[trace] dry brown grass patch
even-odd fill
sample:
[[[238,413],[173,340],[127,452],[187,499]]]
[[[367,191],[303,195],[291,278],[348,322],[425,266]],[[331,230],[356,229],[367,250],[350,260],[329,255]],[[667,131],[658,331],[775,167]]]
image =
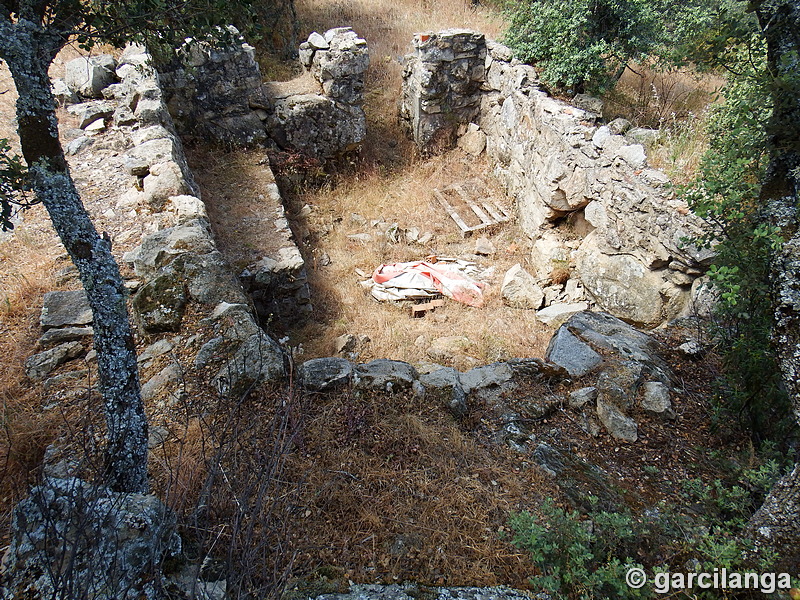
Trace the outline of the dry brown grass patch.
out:
[[[24,373],[24,361],[36,351],[36,341],[40,333],[39,316],[44,292],[54,289],[54,255],[58,248],[53,248],[51,235],[38,233],[34,230],[21,230],[0,243],[0,353],[3,357],[3,369],[0,375],[0,404],[2,427],[0,436],[0,510],[7,511],[25,489],[39,466],[46,446],[56,436],[61,417],[53,412],[43,413],[41,408],[43,399],[40,385],[31,385]],[[38,206],[27,215],[32,219],[43,210]]]
[[[302,226],[309,231],[309,272],[314,310],[312,322],[293,336],[292,343],[303,344],[307,357],[328,355],[334,351],[333,338],[346,333],[369,336],[371,342],[361,350],[360,360],[391,358],[414,361],[429,360],[424,351],[434,338],[463,334],[472,340],[468,354],[477,363],[521,356],[541,356],[550,334],[548,328],[537,322],[532,311],[522,311],[505,307],[499,294],[504,272],[518,262],[532,269],[524,235],[513,223],[486,233],[498,251],[491,257],[474,256],[475,238],[462,239],[456,226],[433,198],[432,189],[478,179],[480,197],[491,197],[511,207],[498,183],[487,174],[491,170],[485,159],[465,156],[457,150],[424,162],[417,162],[394,172],[361,174],[336,186],[304,194],[294,200],[298,205],[309,204],[313,211]],[[484,307],[471,308],[452,301],[421,319],[411,319],[408,305],[395,305],[374,301],[361,285],[357,270],[370,275],[380,264],[421,260],[431,255],[442,257],[464,257],[495,271],[484,291]],[[395,223],[402,230],[416,227],[420,232],[430,231],[434,237],[425,247],[400,238],[397,243],[388,242],[384,235],[386,227]],[[349,236],[367,232],[373,239],[368,242],[354,240]],[[323,254],[330,259],[331,265],[322,266]]]
[[[685,183],[694,178],[701,159],[707,148],[707,140],[705,134],[705,122],[709,106],[716,101],[717,94],[725,82],[722,77],[710,74],[699,74],[689,68],[658,70],[636,65],[635,70],[626,70],[614,89],[605,98],[605,116],[610,119],[621,116],[633,122],[635,126],[660,129],[659,142],[648,151],[648,160],[651,166],[665,171],[675,183]]]
[[[306,574],[321,566],[338,566],[347,577],[359,581],[385,581],[412,580],[427,584],[474,585],[502,583],[525,587],[530,568],[525,556],[500,537],[510,511],[534,507],[549,487],[536,470],[520,468],[519,454],[481,442],[479,434],[464,429],[440,407],[411,397],[346,394],[336,398],[313,398],[301,447],[290,463],[292,472],[305,473],[301,509],[290,527],[301,550],[299,569]]]

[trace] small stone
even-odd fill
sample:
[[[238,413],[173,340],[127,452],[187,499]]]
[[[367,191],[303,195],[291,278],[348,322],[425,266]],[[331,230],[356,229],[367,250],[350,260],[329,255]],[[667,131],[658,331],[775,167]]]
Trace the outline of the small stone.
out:
[[[692,358],[696,358],[702,355],[704,352],[702,345],[696,341],[690,340],[678,346],[677,349],[680,352],[685,356]]]
[[[647,160],[643,145],[638,144],[634,144],[632,145],[622,146],[618,151],[618,156],[622,158],[628,165],[635,169],[641,169],[645,167]]]
[[[308,42],[311,47],[317,49],[322,49],[324,50],[330,48],[330,44],[326,40],[324,36],[315,31],[311,33],[308,39]]]
[[[178,365],[173,363],[164,368],[141,387],[141,396],[143,402],[148,403],[158,400],[171,404],[180,397],[180,390],[181,386],[179,384],[183,377],[182,371]]]
[[[488,256],[495,255],[496,249],[493,243],[485,236],[481,236],[476,240],[475,247],[475,254],[479,255]]]
[[[27,359],[25,363],[25,370],[26,374],[31,380],[40,381],[61,365],[70,360],[78,357],[83,351],[83,347],[81,343],[74,341],[61,344],[49,350],[34,355]]]
[[[632,128],[626,132],[625,137],[630,143],[649,147],[655,144],[658,140],[660,134],[658,130],[643,128]]]
[[[49,292],[44,295],[43,306],[40,319],[40,325],[45,329],[68,326],[83,326],[91,324],[93,318],[85,290],[77,290],[75,291],[59,291]]]
[[[669,397],[669,390],[668,386],[661,382],[646,382],[644,385],[644,396],[641,402],[641,407],[646,411],[652,415],[671,420],[676,418],[676,414],[672,407],[672,404]]]
[[[329,391],[347,384],[352,380],[354,372],[354,365],[346,359],[337,357],[327,357],[306,361],[300,366],[299,377],[304,387],[312,391]]]
[[[124,159],[123,164],[128,173],[134,176],[140,177],[144,177],[148,175],[150,171],[150,165],[148,161],[140,157],[132,156],[128,156]]]
[[[422,233],[417,241],[418,244],[423,246],[429,243],[434,237],[433,233],[429,231],[426,231]]]
[[[574,377],[579,377],[585,375],[602,363],[602,357],[587,344],[571,333],[566,326],[560,326],[551,340],[548,346],[545,356],[546,360],[564,368]]]
[[[145,348],[136,361],[142,362],[156,358],[165,354],[173,350],[174,344],[165,338],[160,340],[159,340]]]
[[[89,137],[84,135],[75,139],[68,143],[65,150],[68,155],[75,155],[79,153],[93,144],[94,140]]]
[[[93,335],[93,331],[92,327],[67,327],[63,328],[56,328],[47,330],[40,338],[37,343],[37,347],[44,348],[66,342],[82,340]]]
[[[512,308],[531,309],[536,310],[540,308],[544,299],[544,292],[534,279],[528,272],[524,270],[520,264],[516,264],[505,275],[501,289],[501,293],[504,303]]]
[[[574,106],[601,116],[603,110],[603,102],[601,99],[585,94],[577,94],[573,99]]]
[[[580,409],[585,405],[596,400],[598,396],[598,391],[596,387],[591,386],[572,391],[569,395],[568,403],[571,408]]]
[[[473,129],[472,127],[463,135],[458,139],[457,146],[465,152],[473,156],[477,156],[481,154],[486,147],[487,141],[487,135],[476,126]]]
[[[418,379],[416,369],[406,362],[386,359],[377,359],[357,367],[355,380],[357,387],[383,390],[391,392],[411,388],[414,381]]]
[[[573,315],[588,309],[588,304],[583,301],[578,303],[556,303],[536,312],[536,316],[539,321],[551,327],[558,327],[568,320]]]
[[[46,395],[63,385],[68,384],[69,388],[73,389],[77,386],[83,386],[87,381],[89,371],[85,369],[78,369],[80,370],[71,371],[51,377],[45,380],[43,384],[43,389]]]
[[[338,337],[334,340],[335,354],[340,355],[347,353],[354,352],[356,349],[358,341],[356,336],[348,333],[349,334],[344,334]]]
[[[623,118],[617,118],[608,123],[608,127],[610,131],[613,135],[622,135],[626,133],[632,127],[631,123],[627,120]]]
[[[164,427],[156,426],[151,426],[148,430],[148,449],[151,450],[155,449],[163,445],[169,437],[169,430]]]
[[[600,421],[614,438],[630,442],[635,442],[638,438],[638,427],[635,421],[624,414],[613,404],[603,400],[601,395],[597,400],[597,414]]]

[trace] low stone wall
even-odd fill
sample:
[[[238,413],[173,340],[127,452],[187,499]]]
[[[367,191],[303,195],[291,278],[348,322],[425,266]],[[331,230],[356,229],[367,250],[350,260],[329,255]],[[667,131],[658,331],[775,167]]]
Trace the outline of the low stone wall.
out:
[[[435,151],[445,139],[451,148],[458,133],[465,148],[486,149],[496,173],[516,202],[520,225],[533,242],[532,261],[538,268],[540,280],[548,281],[554,271],[569,269],[572,278],[578,279],[592,300],[605,310],[632,323],[653,327],[686,311],[696,282],[712,257],[712,252],[699,250],[684,241],[701,235],[703,225],[669,189],[669,180],[662,172],[648,168],[645,147],[626,138],[616,126],[598,125],[599,114],[553,99],[539,86],[536,70],[513,59],[511,50],[471,31],[449,30],[435,34],[416,34],[413,53],[406,57],[401,115],[422,151]]]

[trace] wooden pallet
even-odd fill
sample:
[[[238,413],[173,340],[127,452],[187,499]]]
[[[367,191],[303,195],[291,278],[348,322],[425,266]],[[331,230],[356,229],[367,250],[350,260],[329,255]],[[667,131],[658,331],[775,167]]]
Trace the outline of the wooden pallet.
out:
[[[510,216],[505,208],[495,203],[490,199],[476,200],[459,184],[454,184],[445,188],[433,190],[433,195],[460,229],[462,237],[466,237],[477,231],[493,227],[510,220]],[[468,224],[468,220],[474,222],[473,216],[465,217],[455,208],[451,202],[462,205],[462,211],[467,208],[471,210],[480,222],[476,224]]]
[[[434,299],[428,302],[417,304],[411,305],[411,316],[415,318],[423,317],[428,311],[432,311],[436,308],[444,306],[444,299]]]

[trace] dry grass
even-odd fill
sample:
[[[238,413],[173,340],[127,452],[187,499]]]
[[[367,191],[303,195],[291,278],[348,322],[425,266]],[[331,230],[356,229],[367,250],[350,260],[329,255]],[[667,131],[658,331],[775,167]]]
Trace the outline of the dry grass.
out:
[[[609,120],[622,115],[637,126],[643,127],[658,128],[674,119],[681,119],[703,112],[713,100],[725,82],[721,77],[708,74],[701,75],[688,68],[657,70],[635,64],[634,70],[626,70],[615,87],[605,98],[604,116]]]
[[[541,356],[550,334],[531,312],[511,309],[503,305],[499,290],[505,271],[518,262],[532,269],[524,235],[513,223],[487,235],[498,251],[491,257],[474,256],[474,238],[462,239],[455,224],[434,200],[431,190],[452,183],[478,179],[482,193],[508,204],[497,184],[488,176],[489,166],[483,159],[467,158],[457,150],[449,154],[390,172],[363,173],[333,188],[309,192],[297,199],[298,203],[308,203],[312,211],[305,224],[309,234],[312,295],[315,311],[312,323],[293,337],[292,343],[303,344],[307,356],[329,355],[333,350],[333,338],[345,333],[368,336],[371,341],[362,349],[359,361],[382,357],[413,361],[431,360],[424,351],[436,337],[466,335],[471,341],[464,360],[454,366],[462,368],[517,356]],[[355,270],[370,274],[382,263],[420,260],[430,255],[465,257],[495,271],[484,291],[485,305],[481,308],[471,308],[452,301],[421,319],[411,319],[408,306],[397,306],[373,300],[359,282],[364,279]],[[382,235],[387,225],[395,224],[401,229],[417,228],[434,234],[432,241],[425,246],[400,240],[392,244]],[[348,236],[367,232],[374,238],[369,242],[355,241]],[[331,265],[323,266],[323,255],[330,257]]]
[[[0,513],[6,515],[37,471],[46,447],[57,434],[62,419],[55,411],[45,412],[41,411],[42,395],[39,386],[31,386],[24,373],[24,361],[35,352],[35,344],[40,332],[38,323],[43,293],[56,288],[53,274],[58,250],[50,232],[25,229],[0,243],[0,353],[3,357],[3,369],[0,378],[0,420],[2,427],[0,434]],[[40,206],[30,213],[44,212]]]
[[[636,65],[635,70],[626,70],[617,85],[605,98],[605,115],[609,120],[621,116],[628,119],[636,126],[661,129],[660,141],[648,154],[650,165],[665,171],[676,184],[686,183],[696,175],[699,163],[707,147],[707,141],[704,134],[705,122],[709,106],[717,100],[717,94],[724,84],[724,78],[709,74],[698,74],[690,68],[656,70]]]
[[[359,581],[385,581],[412,580],[427,584],[474,585],[503,583],[524,587],[531,570],[526,557],[501,536],[510,510],[533,509],[544,495],[554,491],[535,469],[521,468],[518,455],[509,450],[482,442],[479,429],[469,430],[458,424],[436,404],[400,395],[387,402],[385,396],[359,395],[312,399],[299,450],[290,463],[293,472],[306,474],[300,503],[303,508],[295,515],[291,529],[301,549],[298,566],[304,573],[323,565],[340,568],[344,577]]]

